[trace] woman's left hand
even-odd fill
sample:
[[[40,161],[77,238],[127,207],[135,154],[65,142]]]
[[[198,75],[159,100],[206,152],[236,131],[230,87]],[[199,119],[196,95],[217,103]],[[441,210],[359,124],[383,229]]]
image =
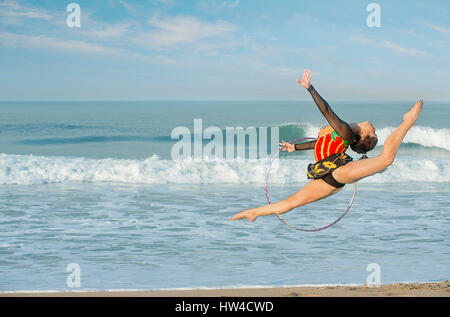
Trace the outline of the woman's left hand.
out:
[[[280,144],[282,147],[281,151],[295,152],[295,145],[290,143],[288,143],[283,140]]]

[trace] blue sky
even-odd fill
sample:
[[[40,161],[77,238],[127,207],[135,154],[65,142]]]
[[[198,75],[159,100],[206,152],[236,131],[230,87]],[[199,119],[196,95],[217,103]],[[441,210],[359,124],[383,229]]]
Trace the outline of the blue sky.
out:
[[[72,1],[52,0],[29,1],[15,0],[0,0],[0,100],[181,100],[238,100],[267,100],[276,99],[291,100],[307,98],[295,81],[308,66],[313,72],[312,82],[325,97],[331,99],[390,99],[413,100],[419,98],[431,100],[450,100],[450,1],[375,1],[381,6],[381,28],[369,28],[366,23],[367,15],[366,6],[373,1],[349,0],[332,1],[202,0],[78,0],[81,10],[81,28],[69,28],[66,24],[66,6]]]

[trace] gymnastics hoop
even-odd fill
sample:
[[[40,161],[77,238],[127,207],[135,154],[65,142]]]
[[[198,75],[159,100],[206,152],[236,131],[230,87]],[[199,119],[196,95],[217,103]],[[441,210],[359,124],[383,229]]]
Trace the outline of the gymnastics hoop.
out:
[[[332,223],[326,226],[315,229],[304,229],[294,226],[290,224],[286,221],[279,215],[275,214],[278,218],[281,221],[289,227],[296,230],[304,232],[315,232],[324,230],[334,225],[342,219],[347,214],[351,207],[355,199],[357,188],[356,182],[355,185],[353,195],[351,200],[344,213]],[[265,191],[268,203],[271,204],[268,188],[268,180],[273,162],[279,155],[283,148],[284,147],[280,147],[278,151],[272,158],[266,173],[265,180]],[[316,140],[313,138],[300,138],[287,142],[291,144],[294,142],[304,140]]]

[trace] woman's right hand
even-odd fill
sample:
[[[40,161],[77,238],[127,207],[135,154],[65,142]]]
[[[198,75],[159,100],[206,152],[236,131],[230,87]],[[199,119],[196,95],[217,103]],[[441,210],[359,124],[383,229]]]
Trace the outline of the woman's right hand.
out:
[[[295,145],[290,143],[288,143],[283,140],[280,144],[282,146],[281,151],[295,152]]]
[[[309,89],[310,85],[311,75],[311,73],[309,69],[307,69],[304,73],[302,79],[303,80],[296,79],[296,80],[299,84],[307,89]]]

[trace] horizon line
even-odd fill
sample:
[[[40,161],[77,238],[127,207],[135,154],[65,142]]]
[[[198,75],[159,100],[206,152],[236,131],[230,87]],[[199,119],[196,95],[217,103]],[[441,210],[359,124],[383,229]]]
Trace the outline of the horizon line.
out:
[[[283,102],[310,101],[310,98],[305,98],[303,99],[0,99],[0,102],[69,102],[274,102],[272,101]],[[407,101],[418,101],[415,99],[373,99],[369,98],[365,99],[348,98],[350,99],[340,98],[328,98],[328,100],[335,101],[350,101],[354,102],[363,101],[394,101],[398,102]],[[424,101],[441,102],[450,102],[450,98],[448,99],[423,99]]]

